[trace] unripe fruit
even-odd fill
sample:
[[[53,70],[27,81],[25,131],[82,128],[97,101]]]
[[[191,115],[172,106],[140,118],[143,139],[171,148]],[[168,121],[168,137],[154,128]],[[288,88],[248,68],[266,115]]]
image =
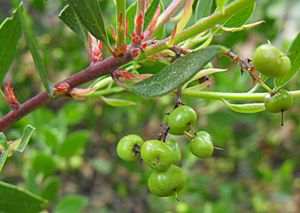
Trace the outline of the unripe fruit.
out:
[[[201,131],[196,134],[198,135],[194,137],[191,141],[189,147],[190,151],[196,156],[200,158],[206,158],[211,156],[213,152],[213,146],[212,139],[209,133],[208,133],[204,131]]]
[[[197,114],[191,107],[187,106],[179,106],[173,111],[171,113],[168,119],[168,123],[169,127],[170,128],[169,133],[176,135],[180,135],[184,133],[188,128],[189,130],[189,125],[191,125],[195,123],[197,119]]]
[[[172,149],[174,153],[173,160],[173,164],[179,163],[181,160],[181,152],[179,144],[173,139],[171,138],[167,138],[169,139],[166,139],[165,143]]]
[[[170,166],[174,161],[174,157],[175,153],[174,152],[167,144],[162,141],[156,140],[147,140],[142,146],[140,151],[141,153],[141,157],[146,164],[150,167],[154,169],[162,171],[168,169]]]
[[[140,136],[136,135],[128,135],[124,137],[118,142],[117,149],[117,154],[122,160],[127,161],[131,161],[136,160],[139,156],[139,150],[142,145],[144,141],[143,140]]]
[[[171,165],[167,170],[162,172],[158,171],[153,171],[148,180],[148,187],[151,193],[155,195],[160,197],[164,197],[168,196],[175,195],[182,190],[185,184],[186,180],[186,176],[181,168],[178,167],[174,165]]]
[[[272,96],[268,95],[268,97],[266,97],[265,104],[265,106],[266,110],[272,113],[276,113],[285,111],[292,107],[294,102],[294,99],[292,95],[288,93],[288,91],[284,89],[280,89],[276,94]]]
[[[256,48],[253,58],[253,63],[256,70],[263,74],[267,76],[274,77],[279,77],[284,75],[289,71],[291,67],[291,63],[289,57],[288,57],[278,49],[272,45],[270,44],[263,44]]]

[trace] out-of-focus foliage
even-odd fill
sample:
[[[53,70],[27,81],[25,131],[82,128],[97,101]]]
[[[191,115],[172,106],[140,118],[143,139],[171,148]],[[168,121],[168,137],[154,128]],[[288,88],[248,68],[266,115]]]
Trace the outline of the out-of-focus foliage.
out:
[[[29,191],[37,194],[50,201],[48,211],[65,212],[175,212],[181,213],[192,212],[214,212],[218,213],[247,212],[300,212],[300,117],[299,101],[292,110],[285,113],[285,126],[280,128],[280,116],[264,112],[249,115],[235,113],[224,107],[222,101],[208,101],[192,99],[183,100],[198,111],[199,117],[196,129],[208,131],[212,135],[215,145],[224,151],[216,150],[212,158],[198,161],[186,151],[184,154],[184,169],[188,177],[188,181],[178,203],[174,198],[157,198],[147,192],[147,178],[150,173],[142,163],[129,164],[118,159],[115,149],[118,139],[127,134],[134,133],[142,135],[144,139],[149,139],[157,136],[163,115],[172,108],[175,100],[174,95],[155,99],[144,99],[129,92],[113,95],[137,102],[135,106],[116,108],[107,105],[101,100],[79,101],[68,99],[61,99],[35,111],[15,124],[7,134],[7,138],[19,138],[24,128],[28,123],[37,128],[25,152],[8,159],[3,171],[0,175],[1,181],[18,184]],[[42,50],[48,73],[52,82],[59,81],[87,66],[89,62],[83,42],[59,20],[58,14],[65,2],[57,0],[26,0],[25,4],[33,18],[33,27]],[[268,40],[285,51],[299,28],[299,18],[300,3],[296,0],[263,0],[257,2],[254,20],[263,20],[267,22],[251,30],[224,34],[215,38],[214,43],[231,47],[241,55],[251,58],[256,46]],[[43,88],[28,49],[25,45],[25,38],[21,37],[17,55],[6,78],[14,80],[16,94],[22,103]],[[234,92],[247,91],[251,86],[251,79],[246,75],[240,76],[239,67],[233,66],[227,58],[223,57],[218,60],[218,66],[222,68],[231,67],[228,72],[214,74],[211,89],[215,91]],[[108,23],[113,23],[114,6],[113,1],[101,0],[103,16]],[[8,0],[0,1],[0,22],[9,14],[10,4]],[[159,67],[145,61],[146,66],[139,73],[156,72],[166,65],[162,63]],[[288,89],[300,88],[299,77],[295,75],[295,81],[289,82]],[[176,138],[182,147],[186,150],[187,140],[181,136]],[[8,108],[2,100],[0,106],[0,115],[8,112]],[[173,28],[167,24],[166,31],[171,32]]]

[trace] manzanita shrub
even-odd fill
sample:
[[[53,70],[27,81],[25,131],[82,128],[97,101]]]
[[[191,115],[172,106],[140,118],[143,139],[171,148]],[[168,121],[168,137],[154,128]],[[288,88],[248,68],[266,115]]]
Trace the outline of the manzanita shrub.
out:
[[[96,98],[111,106],[131,106],[137,104],[132,100],[112,98],[109,96],[128,91],[145,98],[156,98],[169,95],[174,97],[173,110],[167,112],[161,119],[161,130],[156,137],[146,140],[133,133],[122,138],[117,144],[116,153],[124,161],[140,162],[150,167],[152,172],[148,178],[148,187],[150,192],[158,197],[175,196],[179,201],[180,193],[189,177],[184,171],[184,160],[179,143],[171,135],[183,135],[191,142],[186,145],[193,155],[204,160],[212,155],[218,147],[214,147],[214,132],[208,132],[197,129],[198,114],[193,108],[184,103],[183,98],[220,100],[230,109],[238,113],[256,113],[264,111],[271,113],[281,113],[281,125],[284,125],[283,113],[289,110],[300,96],[300,90],[288,91],[285,87],[300,68],[300,34],[297,35],[286,53],[267,41],[259,46],[253,53],[253,60],[242,56],[229,47],[214,43],[215,36],[221,37],[224,32],[228,33],[248,30],[264,23],[264,19],[248,24],[256,5],[256,0],[197,0],[173,0],[167,5],[161,0],[136,0],[130,4],[124,0],[114,0],[115,14],[111,23],[106,22],[100,0],[67,0],[58,17],[76,34],[83,40],[90,66],[57,83],[49,81],[47,70],[43,60],[43,53],[39,47],[25,2],[13,0],[14,10],[11,16],[5,19],[0,25],[0,80],[2,84],[1,96],[11,109],[0,120],[0,173],[8,159],[24,151],[34,130],[39,131],[39,126],[32,127],[30,123],[26,126],[20,138],[7,138],[4,133],[9,130],[10,126],[31,112],[44,105],[60,98],[67,97],[83,101]],[[15,94],[13,82],[7,81],[5,77],[13,61],[21,35],[24,36],[45,91],[23,102]],[[4,182],[0,182],[0,212],[38,212],[47,208],[47,199],[51,201],[51,196],[39,196]],[[253,86],[249,91],[236,93],[218,91],[205,91],[210,85],[210,76],[228,70],[216,67],[214,61],[227,56],[240,70],[242,75],[249,75]],[[61,156],[68,158],[79,149],[77,144],[71,144],[75,136],[84,139],[88,136],[83,132],[70,136],[58,151]],[[34,165],[38,170],[52,173],[52,158],[47,155],[40,154],[36,156],[37,161],[47,162],[47,169]],[[85,206],[87,201],[81,197],[71,196],[56,209],[69,203],[76,203],[77,211]],[[146,73],[138,72],[147,63],[152,63],[155,68]],[[59,188],[55,179],[47,186]],[[266,92],[256,92],[262,88]]]

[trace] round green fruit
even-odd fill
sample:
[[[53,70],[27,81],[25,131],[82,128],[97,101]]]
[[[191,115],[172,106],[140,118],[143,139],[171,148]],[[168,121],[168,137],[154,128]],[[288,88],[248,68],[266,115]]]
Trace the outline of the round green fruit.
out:
[[[139,150],[142,145],[144,141],[143,140],[140,136],[136,135],[128,135],[124,137],[118,142],[117,149],[117,154],[120,158],[121,159],[125,161],[131,161],[136,160],[139,156]]]
[[[173,150],[174,154],[173,159],[173,163],[175,164],[180,162],[181,160],[181,152],[179,144],[173,139],[171,138],[167,138],[169,139],[166,139],[165,143]]]
[[[147,140],[142,146],[140,151],[142,160],[150,167],[154,169],[162,171],[168,169],[170,166],[174,161],[174,156],[175,154],[173,150],[167,144],[162,141],[156,140]]]
[[[148,180],[148,187],[151,193],[157,196],[162,197],[170,196],[175,195],[182,190],[185,184],[186,180],[186,176],[181,168],[178,167],[174,165],[171,165],[167,170],[162,172],[158,171],[153,171]]]
[[[278,49],[272,45],[270,44],[263,44],[256,48],[253,58],[253,63],[256,70],[263,74],[267,76],[274,77],[279,77],[284,75],[289,71],[291,67],[291,63],[289,57],[288,57]]]
[[[172,111],[168,119],[169,133],[176,135],[180,135],[184,133],[188,128],[189,130],[189,126],[195,123],[197,119],[197,114],[191,107],[187,106],[180,106],[178,107]]]
[[[207,158],[211,156],[213,152],[214,147],[212,141],[210,134],[204,131],[201,131],[196,134],[198,135],[194,137],[191,141],[189,145],[189,148],[192,153],[196,156],[200,158]]]
[[[292,107],[294,102],[294,98],[293,97],[288,91],[284,89],[280,89],[279,91],[272,96],[268,94],[265,100],[265,106],[266,110],[272,113],[276,113],[285,111]]]

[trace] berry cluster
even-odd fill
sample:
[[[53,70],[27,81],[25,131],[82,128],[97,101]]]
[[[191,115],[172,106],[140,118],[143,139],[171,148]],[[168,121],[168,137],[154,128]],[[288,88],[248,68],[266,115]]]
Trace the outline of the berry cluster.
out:
[[[291,68],[291,62],[288,56],[287,56],[277,48],[270,44],[263,44],[256,48],[253,58],[253,63],[256,69],[262,74],[269,77],[276,78],[282,77],[286,75]],[[281,112],[282,116],[281,121],[281,125],[283,125],[283,112],[287,110],[293,106],[294,100],[293,96],[285,89],[279,89],[279,90],[267,95],[265,98],[265,106],[266,110],[272,113],[276,113]]]
[[[197,114],[190,106],[180,105],[173,110],[170,114],[166,115],[163,121],[163,129],[158,140],[150,140],[144,141],[139,135],[128,135],[124,137],[118,142],[117,151],[118,156],[123,160],[128,161],[132,161],[140,159],[153,170],[148,180],[148,187],[151,193],[160,197],[165,197],[175,195],[178,199],[178,194],[184,187],[186,180],[186,176],[182,169],[178,166],[182,161],[182,156],[179,144],[173,139],[167,136],[169,132],[174,135],[187,135],[191,140],[189,146],[189,151],[199,158],[206,158],[211,156],[214,148],[210,134],[204,131],[196,133],[193,128],[192,125],[196,123],[197,119]]]

